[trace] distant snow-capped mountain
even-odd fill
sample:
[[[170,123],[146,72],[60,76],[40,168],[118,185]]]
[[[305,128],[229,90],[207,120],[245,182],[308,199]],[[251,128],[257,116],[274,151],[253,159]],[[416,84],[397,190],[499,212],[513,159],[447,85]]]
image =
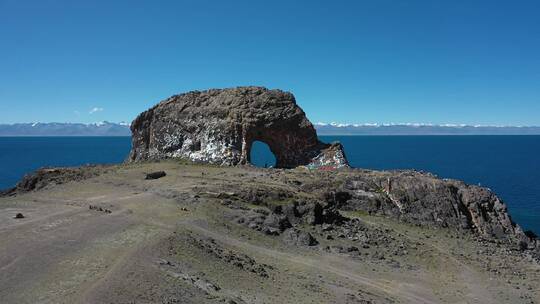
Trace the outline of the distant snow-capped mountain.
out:
[[[315,123],[314,126],[317,131],[318,135],[540,135],[540,127],[534,126],[493,126],[450,124],[437,125],[433,124],[410,123],[396,124],[377,124],[373,123],[359,124],[329,123]],[[131,136],[131,132],[129,128],[130,124],[125,122],[115,123],[104,121],[89,124],[79,123],[30,123],[0,124],[0,136]]]
[[[124,122],[114,123],[105,121],[88,124],[78,123],[26,123],[4,124],[0,124],[0,136],[131,136],[131,132],[129,128],[129,124]]]
[[[395,124],[391,123],[387,124],[377,124],[373,123],[361,124],[346,124],[332,122],[334,123],[319,123],[313,124],[317,131],[318,135],[540,135],[540,127],[534,126],[492,126],[476,125],[454,124],[444,124],[438,125],[434,124],[412,123]]]

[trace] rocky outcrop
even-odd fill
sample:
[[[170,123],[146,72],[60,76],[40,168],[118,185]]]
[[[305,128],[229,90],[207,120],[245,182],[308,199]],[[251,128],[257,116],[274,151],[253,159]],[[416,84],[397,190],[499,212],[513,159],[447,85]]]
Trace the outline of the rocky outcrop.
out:
[[[348,239],[361,241],[366,247],[373,245],[370,240],[380,243],[387,243],[383,230],[369,236],[362,222],[354,221],[354,217],[361,217],[371,215],[391,218],[419,227],[439,228],[460,236],[465,235],[477,239],[486,244],[504,245],[540,260],[540,242],[533,232],[525,231],[511,219],[506,204],[489,189],[450,179],[441,179],[430,173],[414,171],[377,171],[357,169],[335,171],[330,174],[318,171],[307,174],[304,170],[295,170],[291,172],[279,171],[272,173],[272,181],[287,185],[285,189],[262,185],[241,187],[228,194],[221,193],[215,197],[223,200],[222,204],[232,209],[230,215],[225,216],[235,223],[269,235],[281,235],[286,243],[307,246],[309,238],[305,234],[299,238],[299,231],[314,229],[321,233],[312,235],[315,241],[319,241],[322,234],[325,240],[337,239]],[[258,207],[254,209],[243,207],[244,203]],[[303,241],[296,243],[297,238]]]
[[[413,171],[402,171],[384,172],[368,171],[363,174],[352,174],[345,179],[341,191],[326,193],[326,200],[337,204],[342,210],[361,211],[371,214],[388,216],[393,217],[405,222],[421,226],[446,227],[457,230],[470,231],[486,239],[507,241],[521,247],[531,249],[537,246],[535,238],[526,235],[520,227],[514,223],[509,215],[506,204],[487,188],[467,184],[460,181],[447,179],[440,179],[431,174]]]
[[[177,157],[193,161],[224,165],[250,164],[250,150],[254,141],[261,141],[267,144],[275,156],[277,167],[288,168],[300,166],[339,168],[348,166],[341,144],[326,144],[319,141],[315,129],[295,100],[291,93],[259,87],[239,87],[228,89],[213,89],[205,91],[195,91],[173,96],[142,113],[131,123],[132,139],[132,149],[129,156],[129,161],[136,161]]]
[[[7,196],[19,194],[42,189],[54,185],[62,184],[74,181],[80,181],[99,175],[107,170],[106,166],[90,166],[67,168],[41,168],[24,176],[13,188],[0,192],[0,196]]]
[[[339,225],[348,220],[342,216],[333,204],[326,204],[318,202],[304,202],[292,201],[291,203],[280,205],[266,205],[270,212],[263,209],[252,210],[235,218],[235,222],[243,225],[249,228],[271,235],[278,235],[282,233],[288,228],[305,225],[313,226],[316,225]]]

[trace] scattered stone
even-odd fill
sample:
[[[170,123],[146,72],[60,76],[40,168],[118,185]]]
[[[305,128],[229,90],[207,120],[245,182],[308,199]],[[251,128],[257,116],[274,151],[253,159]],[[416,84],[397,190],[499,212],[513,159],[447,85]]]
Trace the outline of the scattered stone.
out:
[[[333,229],[333,226],[329,224],[326,223],[322,225],[322,229],[320,230],[325,231],[329,231]]]
[[[314,246],[318,244],[318,242],[310,233],[296,229],[297,228],[292,228],[285,231],[284,234],[283,238],[284,242],[290,245],[303,246]]]
[[[291,225],[287,217],[273,213],[269,215],[268,215],[262,223],[265,228],[271,228],[276,231],[278,232],[282,232],[286,229],[291,227]]]
[[[280,230],[277,229],[272,227],[264,227],[263,229],[262,227],[262,231],[266,234],[269,235],[273,235],[275,236],[280,234]]]
[[[278,205],[270,206],[271,213],[264,209],[258,209],[252,210],[241,216],[236,219],[236,223],[244,225],[252,229],[264,232],[269,235],[278,235],[287,229],[293,227],[300,225],[304,223],[310,225],[323,225],[321,229],[324,231],[330,231],[334,229],[333,225],[338,225],[347,221],[348,219],[342,216],[333,206],[327,205],[323,205],[318,202],[311,203],[305,202],[299,203],[295,201],[287,205]]]
[[[325,251],[333,253],[349,253],[358,252],[359,250],[357,247],[353,246],[346,246],[336,245],[332,245],[330,246],[326,246],[324,249]]]
[[[91,205],[89,205],[89,209],[92,210],[93,210],[106,213],[109,214],[113,212],[109,209],[104,208],[99,206]]]
[[[380,260],[384,260],[385,258],[384,254],[380,252],[376,251],[372,256],[373,259]]]
[[[221,289],[218,285],[214,284],[207,280],[198,276],[185,273],[181,272],[176,272],[170,271],[167,273],[173,277],[182,279],[187,282],[206,292],[211,294],[215,293]]]
[[[148,180],[158,179],[163,177],[167,175],[166,174],[164,171],[157,171],[155,172],[147,173],[145,179]]]
[[[259,276],[265,278],[269,278],[269,271],[274,268],[270,265],[258,263],[252,258],[245,254],[236,252],[225,248],[213,239],[211,238],[200,238],[196,236],[188,235],[183,239],[178,241],[186,241],[192,244],[215,257],[242,270],[257,274]],[[175,241],[172,238],[171,241]]]

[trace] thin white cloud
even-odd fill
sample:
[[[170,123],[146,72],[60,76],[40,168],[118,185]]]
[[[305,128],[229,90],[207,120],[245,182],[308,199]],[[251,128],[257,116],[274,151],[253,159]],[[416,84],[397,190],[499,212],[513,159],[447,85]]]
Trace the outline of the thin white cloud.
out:
[[[101,112],[105,110],[104,109],[100,107],[96,107],[92,108],[89,112],[89,114],[93,114],[97,112]]]
[[[73,111],[76,116],[80,116],[80,112],[76,110]]]

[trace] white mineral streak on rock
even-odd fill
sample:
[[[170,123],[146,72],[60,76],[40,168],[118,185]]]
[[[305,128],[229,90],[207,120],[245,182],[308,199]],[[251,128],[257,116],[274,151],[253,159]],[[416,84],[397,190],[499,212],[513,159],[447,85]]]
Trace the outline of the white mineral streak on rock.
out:
[[[181,142],[181,137],[177,135],[165,134],[164,135],[164,140],[165,142],[163,146],[163,149],[167,150],[171,148],[179,146]]]

